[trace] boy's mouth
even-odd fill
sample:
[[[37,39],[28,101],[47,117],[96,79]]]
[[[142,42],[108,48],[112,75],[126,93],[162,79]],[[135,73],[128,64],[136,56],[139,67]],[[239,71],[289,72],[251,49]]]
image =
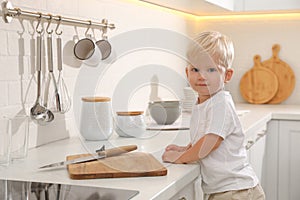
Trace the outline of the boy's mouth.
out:
[[[202,86],[200,87],[207,86],[207,84],[205,83],[198,83],[200,84],[196,84],[196,86]]]

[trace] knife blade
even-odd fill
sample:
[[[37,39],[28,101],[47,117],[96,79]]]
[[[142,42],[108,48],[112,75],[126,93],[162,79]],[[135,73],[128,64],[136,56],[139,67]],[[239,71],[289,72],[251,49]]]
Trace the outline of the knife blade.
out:
[[[116,156],[121,154],[129,152],[137,149],[137,146],[135,145],[128,145],[126,146],[122,146],[105,150],[106,151],[101,151],[97,153],[94,153],[88,156],[78,158],[70,160],[53,163],[43,166],[39,167],[39,169],[44,169],[61,167],[66,166],[70,164],[81,163],[85,162],[90,161],[101,159],[108,157]]]

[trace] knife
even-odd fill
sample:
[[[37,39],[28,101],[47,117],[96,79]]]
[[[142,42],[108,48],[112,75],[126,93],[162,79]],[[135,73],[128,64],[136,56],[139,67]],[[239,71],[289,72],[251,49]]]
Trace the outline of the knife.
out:
[[[85,162],[90,161],[101,159],[108,157],[116,156],[121,154],[129,152],[137,149],[137,146],[135,145],[128,145],[126,146],[122,146],[114,148],[109,149],[92,154],[88,156],[78,158],[70,160],[54,163],[40,167],[39,168],[39,169],[54,168],[70,165],[69,164],[81,163]]]

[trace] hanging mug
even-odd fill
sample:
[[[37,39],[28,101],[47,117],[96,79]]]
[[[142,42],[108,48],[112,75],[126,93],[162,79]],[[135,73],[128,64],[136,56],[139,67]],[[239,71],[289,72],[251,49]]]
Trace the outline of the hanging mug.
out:
[[[75,57],[82,61],[86,64],[90,66],[97,66],[101,60],[102,59],[102,55],[100,50],[93,39],[89,33],[86,38],[80,39],[79,42],[78,40],[74,46],[74,53]]]
[[[111,53],[112,48],[110,42],[108,41],[107,34],[107,27],[104,27],[102,30],[102,39],[97,41],[96,44],[100,50],[102,58],[101,59],[103,60],[109,57]],[[107,20],[105,19],[103,19],[102,22],[103,24],[107,24]]]

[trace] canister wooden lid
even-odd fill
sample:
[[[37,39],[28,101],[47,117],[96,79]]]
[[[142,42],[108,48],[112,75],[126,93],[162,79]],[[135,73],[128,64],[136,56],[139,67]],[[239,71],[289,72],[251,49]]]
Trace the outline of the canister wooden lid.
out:
[[[111,98],[107,97],[82,97],[82,101],[87,102],[106,102],[111,101]]]
[[[125,111],[123,112],[116,112],[118,116],[135,116],[140,115],[144,113],[143,111]]]

